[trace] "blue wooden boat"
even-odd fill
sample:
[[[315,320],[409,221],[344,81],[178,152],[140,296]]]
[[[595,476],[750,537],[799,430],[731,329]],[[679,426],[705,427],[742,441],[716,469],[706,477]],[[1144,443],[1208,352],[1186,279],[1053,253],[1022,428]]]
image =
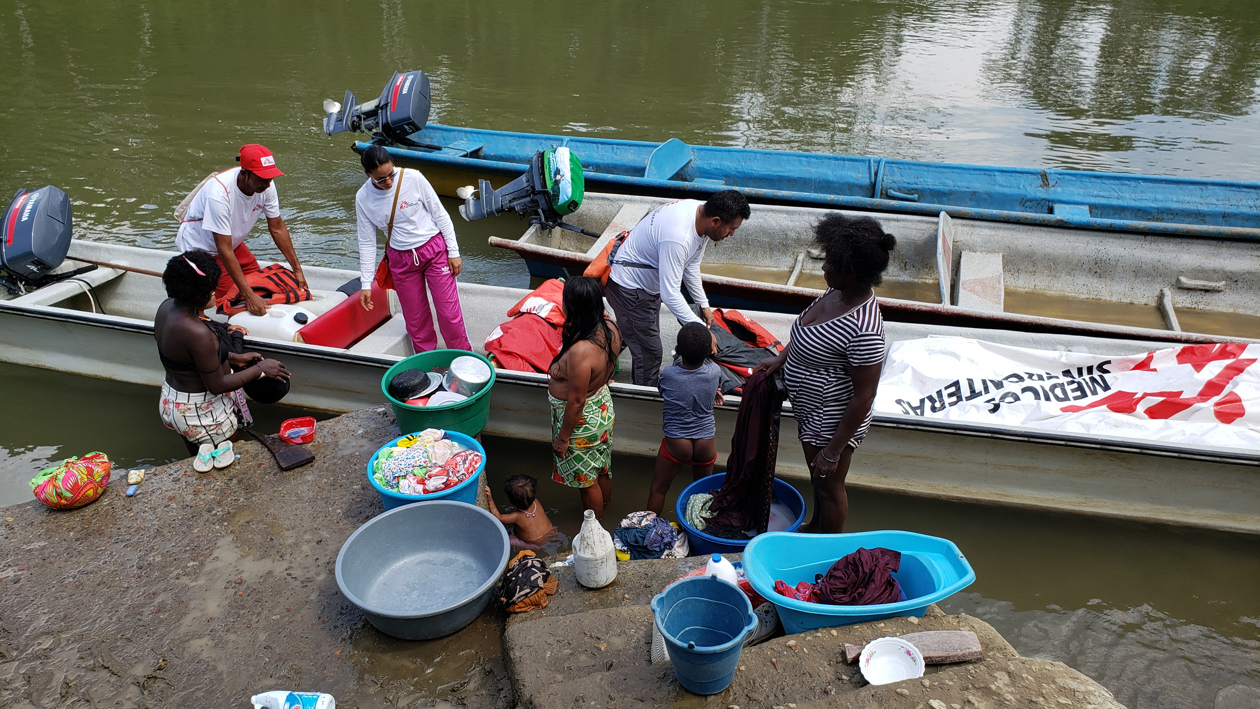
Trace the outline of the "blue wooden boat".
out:
[[[904,531],[873,531],[860,533],[825,535],[773,532],[756,536],[747,545],[743,558],[745,573],[755,591],[776,605],[786,633],[790,634],[899,616],[923,616],[928,606],[961,591],[975,581],[975,573],[957,546],[945,539]],[[843,606],[809,603],[786,597],[774,591],[775,580],[782,580],[792,587],[802,580],[814,583],[817,575],[826,573],[837,560],[859,549],[882,547],[902,553],[899,571],[893,574],[907,599],[894,603],[859,606]]]
[[[523,173],[535,151],[566,145],[583,161],[587,191],[670,197],[700,197],[724,188],[738,188],[756,202],[832,207],[936,216],[943,211],[953,217],[1116,231],[1260,240],[1260,183],[1080,171],[919,162],[882,158],[692,145],[673,138],[661,143],[496,131],[431,124],[409,137],[414,146],[387,145],[396,163],[421,168],[440,194],[455,196],[455,189],[483,177],[497,186]],[[353,147],[360,152],[371,143],[357,142]]]

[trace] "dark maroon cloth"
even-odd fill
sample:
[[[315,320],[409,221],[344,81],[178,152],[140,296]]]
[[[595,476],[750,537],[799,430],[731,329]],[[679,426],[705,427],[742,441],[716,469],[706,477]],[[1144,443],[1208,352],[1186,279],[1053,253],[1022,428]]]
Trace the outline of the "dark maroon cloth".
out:
[[[772,377],[764,372],[755,372],[745,381],[726,469],[726,477],[720,490],[715,492],[710,507],[713,516],[708,518],[708,524],[744,530],[755,529],[758,533],[766,531],[773,492],[774,471],[776,467],[779,423],[784,395]]]
[[[884,548],[860,549],[838,560],[817,583],[818,602],[835,605],[868,605],[899,602],[900,598],[899,584],[891,574],[899,569],[901,553]]]

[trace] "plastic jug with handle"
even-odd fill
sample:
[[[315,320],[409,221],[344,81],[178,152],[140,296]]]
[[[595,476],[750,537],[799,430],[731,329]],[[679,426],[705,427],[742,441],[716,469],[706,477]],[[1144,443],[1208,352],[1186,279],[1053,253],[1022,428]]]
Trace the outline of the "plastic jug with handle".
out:
[[[601,588],[615,581],[617,572],[615,550],[611,536],[599,523],[593,510],[584,511],[584,519],[579,534],[573,539],[573,555],[576,578],[580,584],[589,588]]]
[[[298,305],[277,304],[270,305],[265,315],[255,316],[246,311],[231,316],[228,321],[229,325],[237,325],[247,328],[250,337],[258,337],[292,342],[298,330],[317,316],[309,310]]]
[[[704,576],[715,576],[719,579],[738,586],[738,574],[733,564],[720,555],[715,553],[711,557],[706,566],[705,572]]]

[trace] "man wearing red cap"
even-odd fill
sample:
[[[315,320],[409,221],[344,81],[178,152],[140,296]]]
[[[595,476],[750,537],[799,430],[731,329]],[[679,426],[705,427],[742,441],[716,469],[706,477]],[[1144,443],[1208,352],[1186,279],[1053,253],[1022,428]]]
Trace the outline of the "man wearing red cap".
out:
[[[267,307],[262,298],[249,287],[244,274],[260,270],[256,259],[244,242],[260,215],[266,215],[268,229],[301,286],[306,288],[306,280],[294,250],[291,238],[279,211],[277,193],[271,180],[284,174],[276,167],[274,155],[263,145],[251,144],[242,146],[238,159],[242,166],[211,175],[203,184],[188,206],[187,212],[181,222],[176,243],[180,251],[199,250],[216,254],[223,272],[215,292],[216,299],[225,295],[234,283],[245,296],[247,310],[256,316],[266,313]]]

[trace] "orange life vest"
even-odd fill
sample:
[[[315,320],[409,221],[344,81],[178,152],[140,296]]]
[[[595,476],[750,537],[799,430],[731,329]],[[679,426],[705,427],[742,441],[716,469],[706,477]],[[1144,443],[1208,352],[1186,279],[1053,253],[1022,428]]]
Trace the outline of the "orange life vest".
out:
[[[251,289],[269,305],[280,304],[291,304],[311,300],[312,296],[309,288],[300,287],[294,273],[285,266],[273,263],[257,272],[244,273],[245,278]],[[246,310],[245,300],[235,282],[224,296],[216,301],[219,312],[232,315]]]

